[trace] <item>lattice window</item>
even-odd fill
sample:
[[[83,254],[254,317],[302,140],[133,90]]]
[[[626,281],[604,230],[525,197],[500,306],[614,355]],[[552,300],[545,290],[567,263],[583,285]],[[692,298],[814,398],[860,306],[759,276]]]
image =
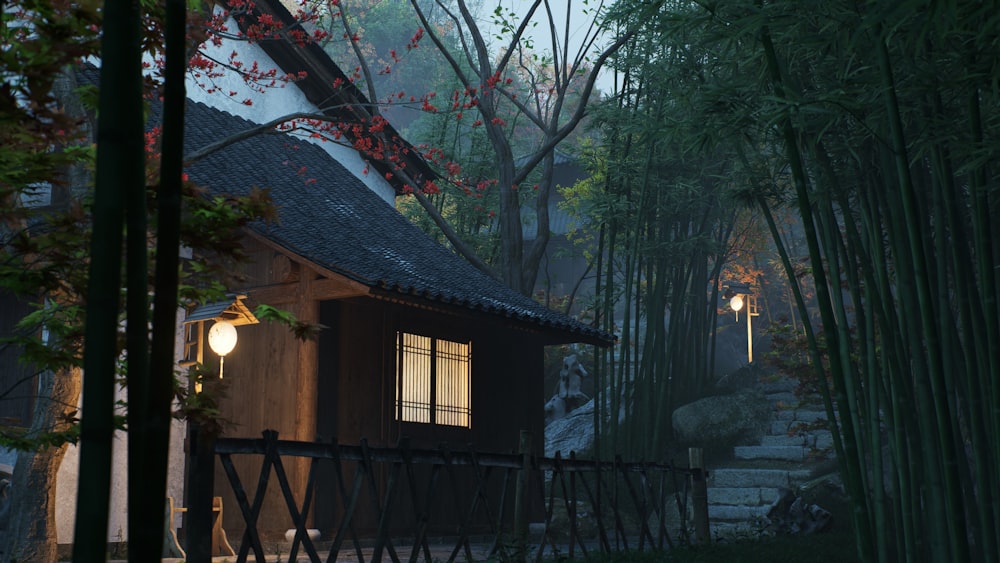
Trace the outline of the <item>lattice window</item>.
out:
[[[401,421],[471,428],[471,343],[464,343],[399,332],[397,338],[396,418]]]

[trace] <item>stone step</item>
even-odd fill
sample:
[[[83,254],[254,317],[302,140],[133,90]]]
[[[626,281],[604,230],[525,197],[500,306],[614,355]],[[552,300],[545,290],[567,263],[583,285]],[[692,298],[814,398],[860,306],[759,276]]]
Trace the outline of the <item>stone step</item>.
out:
[[[787,435],[793,421],[783,420],[773,420],[770,426],[770,430],[769,434],[774,435]]]
[[[765,517],[770,506],[745,506],[723,505],[710,505],[708,507],[708,516],[711,521],[751,521]]]
[[[815,433],[815,440],[811,447],[820,450],[833,449],[833,442],[832,433],[827,430],[822,430]]]
[[[769,505],[773,503],[778,497],[779,488],[770,487],[713,487],[708,489],[708,500],[709,504],[725,505],[746,505],[750,506]]]
[[[708,471],[708,488],[766,488],[790,488],[808,480],[812,475],[810,469],[792,469],[730,468],[720,468]]]
[[[822,411],[802,409],[779,409],[775,414],[775,419],[785,421],[794,421],[807,423],[811,423],[820,420],[827,420],[826,412]]]
[[[790,487],[790,471],[781,469],[731,468],[725,468],[709,471],[709,491],[712,487],[731,488],[757,487],[768,488]]]
[[[760,446],[803,446],[808,448],[823,449],[832,447],[832,434],[827,430],[817,430],[808,432],[790,435],[786,434],[770,435],[766,435],[761,438]]]
[[[790,432],[794,433],[799,433],[802,426],[810,423],[796,420],[772,420],[769,429],[769,435],[786,435]]]
[[[766,435],[761,438],[760,445],[769,447],[780,446],[809,446],[809,436],[805,435],[794,435],[780,434],[778,435]]]
[[[783,460],[786,461],[801,461],[805,459],[806,455],[806,449],[800,445],[798,446],[738,446],[734,447],[734,454],[737,459],[751,460],[758,459]]]

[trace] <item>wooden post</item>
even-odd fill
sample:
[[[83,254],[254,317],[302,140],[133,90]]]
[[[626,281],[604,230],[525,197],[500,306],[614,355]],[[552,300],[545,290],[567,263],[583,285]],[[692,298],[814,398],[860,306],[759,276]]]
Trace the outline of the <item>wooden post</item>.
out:
[[[527,492],[530,467],[531,445],[532,440],[530,432],[522,430],[520,434],[519,451],[521,458],[521,468],[518,472],[516,483],[514,511],[515,560],[524,563],[527,559],[528,531],[528,523],[527,506],[528,496]]]
[[[188,563],[212,563],[213,498],[214,494],[214,461],[215,433],[198,423],[189,421],[188,449],[189,453],[188,478],[186,488],[186,511],[184,524],[185,540],[185,548]]]
[[[695,536],[695,542],[699,544],[710,543],[710,532],[708,508],[706,473],[703,466],[703,452],[701,448],[689,448],[689,465],[691,472],[691,490]]]

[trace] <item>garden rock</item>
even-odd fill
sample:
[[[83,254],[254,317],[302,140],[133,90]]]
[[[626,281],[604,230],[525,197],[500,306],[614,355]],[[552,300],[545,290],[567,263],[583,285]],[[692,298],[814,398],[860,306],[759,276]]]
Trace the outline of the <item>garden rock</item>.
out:
[[[767,517],[769,523],[768,530],[775,533],[784,534],[799,534],[806,535],[826,531],[832,524],[832,517],[830,512],[815,504],[809,504],[800,496],[796,496],[790,489],[780,489],[778,497],[768,510]]]
[[[571,451],[579,453],[592,449],[594,441],[594,405],[593,400],[547,425],[545,429],[545,456],[552,457],[558,450],[565,459]]]
[[[676,438],[681,445],[687,445],[707,447],[713,445],[740,445],[752,443],[765,434],[771,421],[772,407],[764,394],[758,391],[747,389],[732,394],[708,397],[680,407],[673,412],[672,421]]]

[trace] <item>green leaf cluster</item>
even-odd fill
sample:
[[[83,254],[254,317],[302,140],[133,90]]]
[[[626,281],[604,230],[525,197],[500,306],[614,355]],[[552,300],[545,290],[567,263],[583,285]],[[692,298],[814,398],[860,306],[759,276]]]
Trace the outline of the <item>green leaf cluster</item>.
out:
[[[998,206],[997,155],[1000,151],[996,38],[1000,33],[1000,15],[989,3],[740,1],[736,2],[668,2],[648,26],[648,41],[658,41],[662,50],[622,61],[621,71],[638,76],[629,95],[654,87],[645,60],[671,61],[669,96],[648,98],[647,113],[658,104],[669,109],[648,119],[682,134],[679,149],[687,162],[708,157],[716,166],[697,175],[730,180],[727,198],[752,207],[767,225],[790,285],[830,420],[842,475],[851,498],[860,556],[869,561],[995,560],[1000,552],[1000,516],[991,500],[1000,488],[1000,391],[995,376],[1000,365],[996,222],[992,220]],[[790,240],[779,221],[784,213],[794,213],[800,242]],[[623,129],[640,136],[644,124],[624,121]],[[627,19],[629,2],[620,2]]]

